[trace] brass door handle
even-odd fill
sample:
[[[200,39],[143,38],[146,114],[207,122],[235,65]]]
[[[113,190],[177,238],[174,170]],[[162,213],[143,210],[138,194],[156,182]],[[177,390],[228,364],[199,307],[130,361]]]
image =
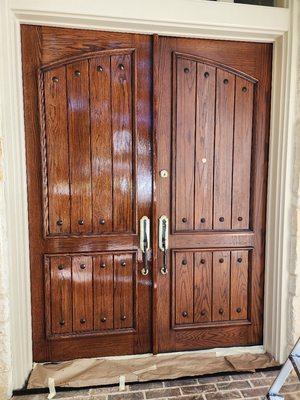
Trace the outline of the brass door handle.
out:
[[[140,220],[140,248],[142,252],[143,260],[143,267],[141,270],[141,274],[145,276],[149,274],[148,259],[148,252],[150,248],[150,220],[147,216],[143,216]]]
[[[166,275],[168,272],[167,265],[168,245],[169,226],[169,222],[167,217],[163,214],[159,219],[159,248],[163,253],[163,264],[161,270],[161,274]]]

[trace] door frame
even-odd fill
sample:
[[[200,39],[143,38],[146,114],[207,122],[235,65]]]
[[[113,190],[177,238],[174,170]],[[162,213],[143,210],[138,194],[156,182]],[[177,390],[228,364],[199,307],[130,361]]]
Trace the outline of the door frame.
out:
[[[12,389],[22,388],[32,367],[31,317],[30,290],[29,253],[26,173],[23,110],[20,29],[20,24],[32,24],[75,28],[130,32],[229,40],[264,41],[274,43],[272,89],[267,219],[264,328],[264,349],[282,362],[287,354],[288,298],[288,288],[290,237],[291,179],[293,148],[293,128],[295,104],[297,52],[295,39],[297,26],[298,2],[292,0],[290,9],[273,8],[197,0],[177,0],[177,6],[155,0],[144,5],[144,9],[139,9],[136,0],[130,0],[123,10],[116,0],[99,5],[90,0],[73,5],[54,0],[41,0],[38,5],[32,0],[5,0],[1,5],[1,49],[0,66],[1,76],[6,78],[1,88],[0,97],[3,138],[5,189],[5,218],[2,223],[6,229],[4,246],[6,269],[9,265],[10,329],[10,344],[12,356]],[[182,18],[183,7],[186,12]]]

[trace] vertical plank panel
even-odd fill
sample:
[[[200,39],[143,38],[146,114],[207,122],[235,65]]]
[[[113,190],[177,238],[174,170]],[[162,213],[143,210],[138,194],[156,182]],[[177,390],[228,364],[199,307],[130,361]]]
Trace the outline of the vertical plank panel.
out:
[[[45,113],[46,133],[47,155],[48,179],[49,217],[49,234],[65,233],[70,233],[70,198],[69,175],[69,156],[68,141],[67,118],[66,76],[65,67],[61,67],[45,73],[44,77],[45,99]]]
[[[175,309],[175,324],[185,324],[193,322],[193,252],[180,252],[175,254],[175,300],[176,304]]]
[[[68,109],[69,129],[70,163],[71,193],[71,231],[74,233],[87,233],[91,232],[92,225],[91,196],[91,173],[90,150],[90,129],[89,106],[89,86],[88,61],[81,61],[67,66]]]
[[[94,296],[94,326],[96,330],[113,329],[113,281],[114,277],[113,268],[113,255],[99,255],[94,257],[93,256]]]
[[[175,201],[176,207],[175,212],[176,230],[194,230],[194,171],[195,149],[195,126],[196,104],[196,62],[184,59],[178,59],[176,69],[177,73],[176,80],[177,78],[176,86],[177,90],[176,95],[176,133],[175,140],[176,144],[175,153],[175,174],[176,196]]]
[[[114,256],[114,329],[129,328],[133,326],[133,271],[134,273],[133,264],[133,258],[132,254],[121,254]]]
[[[217,251],[213,253],[213,321],[218,321],[229,320],[229,302],[230,280],[230,251]]]
[[[231,320],[238,320],[247,319],[248,297],[248,251],[237,250],[239,251],[232,251],[231,254]]]
[[[195,229],[212,229],[213,177],[214,155],[214,139],[215,117],[215,80],[216,68],[197,63],[197,100],[196,133],[195,188]]]
[[[93,329],[93,281],[92,258],[87,256],[77,256],[72,258],[72,271],[73,291],[73,331],[88,331]]]
[[[253,108],[253,84],[241,78],[237,77],[236,82],[235,109],[234,140],[233,169],[233,184],[232,197],[232,229],[247,229],[249,226],[249,213],[250,191],[250,178],[251,156],[252,130]]]
[[[51,287],[50,297],[51,311],[51,332],[55,334],[72,332],[72,284],[71,261],[70,257],[51,257],[50,265]]]
[[[132,81],[131,77],[132,73],[131,56],[128,55],[111,56],[111,79],[112,113],[113,156],[113,228],[115,232],[128,232],[132,231],[133,225],[133,136],[132,91]]]
[[[233,137],[234,103],[235,76],[223,70],[217,69],[217,87],[216,110],[215,145],[214,181],[214,229],[231,229],[231,201],[232,179],[232,153]]]
[[[93,232],[100,233],[112,231],[112,157],[111,116],[110,74],[110,56],[94,58],[90,60],[90,106],[91,128],[92,173],[93,223]]]
[[[211,310],[212,304],[211,305],[212,296],[212,252],[195,252],[194,269],[194,322],[196,323],[207,322],[211,321]]]

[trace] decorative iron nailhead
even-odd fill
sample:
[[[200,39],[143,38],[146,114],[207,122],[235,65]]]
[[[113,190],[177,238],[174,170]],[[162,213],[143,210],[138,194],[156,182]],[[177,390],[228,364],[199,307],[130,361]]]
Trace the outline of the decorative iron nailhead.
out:
[[[102,317],[101,320],[101,322],[106,322],[107,318],[106,317]]]
[[[64,220],[61,219],[57,220],[56,224],[59,226],[62,226],[63,225],[63,221]]]
[[[205,72],[204,75],[205,78],[208,78],[209,77],[209,73],[207,72]]]
[[[187,311],[183,311],[182,314],[183,317],[187,317],[188,316],[188,312]]]
[[[125,260],[121,261],[121,266],[124,267],[126,266],[126,262],[124,261]]]
[[[56,83],[59,81],[58,77],[55,77],[55,75],[52,79],[53,82]]]
[[[220,222],[224,222],[224,217],[220,217],[219,220]]]
[[[79,220],[78,221],[79,226],[80,225],[84,225],[84,221],[85,220],[81,219]]]
[[[65,269],[64,268],[64,265],[58,265],[58,269],[61,270]]]
[[[243,92],[247,92],[247,87],[243,87],[242,90]]]
[[[75,76],[79,77],[81,74],[79,70],[76,70],[75,72]]]
[[[237,313],[241,313],[241,311],[242,311],[240,307],[239,307],[236,309]]]
[[[99,65],[98,67],[97,65],[97,71],[102,72],[103,71],[103,67]]]
[[[189,71],[189,68],[184,68],[184,73],[189,73],[190,69]]]
[[[243,262],[242,261],[242,258],[238,258],[237,261],[239,263]]]
[[[185,217],[183,217],[182,220],[183,223],[186,223],[187,222],[187,218]]]
[[[104,225],[106,221],[104,220],[106,219],[100,219],[99,222],[101,225]]]
[[[86,320],[85,318],[81,318],[80,321],[81,324],[83,324],[87,321]]]
[[[206,315],[206,311],[204,310],[201,311],[201,316],[205,316]]]
[[[221,314],[221,316],[224,312],[224,311],[221,307],[219,310],[219,314]]]
[[[85,269],[86,267],[86,265],[85,264],[81,264],[80,267],[81,269]]]
[[[220,263],[223,263],[224,261],[223,257],[222,259],[221,257],[219,260]]]
[[[126,315],[122,315],[121,318],[121,320],[125,321],[126,319]]]
[[[62,326],[65,325],[65,321],[64,320],[60,320],[59,324]]]
[[[105,268],[106,266],[106,264],[105,263],[101,263],[100,266],[101,268]]]
[[[223,82],[224,84],[228,84],[229,83],[228,79],[224,79]]]
[[[200,222],[201,220],[201,223],[205,223],[206,219],[205,218],[201,218]]]
[[[239,216],[238,219],[238,221],[242,221],[243,219],[243,218]]]
[[[123,64],[119,64],[119,66],[118,66],[120,70],[124,70],[125,68]]]
[[[200,263],[201,261],[201,264],[204,264],[205,263],[205,259],[201,259]]]
[[[187,260],[185,259],[182,260],[182,265],[187,265]]]

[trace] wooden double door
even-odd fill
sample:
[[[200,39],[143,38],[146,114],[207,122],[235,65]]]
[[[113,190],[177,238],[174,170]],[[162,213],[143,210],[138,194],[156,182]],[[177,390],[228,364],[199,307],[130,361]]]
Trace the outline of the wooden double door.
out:
[[[31,26],[22,26],[22,45],[30,243],[33,342],[34,361],[59,361],[73,358],[186,350],[258,344],[262,342],[265,218],[272,48],[271,44],[206,40]]]

